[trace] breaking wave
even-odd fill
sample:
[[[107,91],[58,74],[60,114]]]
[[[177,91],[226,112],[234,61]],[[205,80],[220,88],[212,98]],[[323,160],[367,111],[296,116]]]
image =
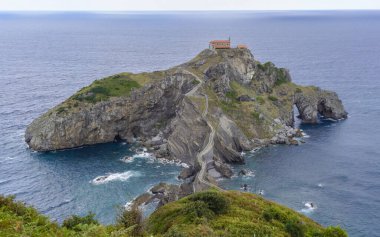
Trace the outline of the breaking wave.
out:
[[[305,214],[308,214],[312,212],[316,209],[317,209],[317,206],[312,202],[305,202],[304,204],[304,208],[303,208],[299,211]]]
[[[134,177],[140,176],[140,173],[136,171],[125,171],[127,172],[118,173],[114,173],[108,174],[101,176],[99,176],[92,180],[91,183],[96,185],[103,184],[114,181],[127,181],[129,178]]]

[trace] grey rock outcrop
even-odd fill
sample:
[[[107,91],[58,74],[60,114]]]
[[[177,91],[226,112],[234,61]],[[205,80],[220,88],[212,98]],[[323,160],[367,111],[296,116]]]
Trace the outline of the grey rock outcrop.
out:
[[[55,111],[45,114],[31,123],[28,127],[25,134],[25,140],[33,150],[43,151],[63,149],[113,141],[115,138],[124,139],[128,139],[132,137],[153,137],[159,133],[159,126],[165,127],[176,114],[176,111],[186,92],[194,86],[191,81],[195,80],[192,75],[181,72],[177,72],[154,84],[150,84],[137,91],[133,91],[130,97],[119,97],[93,104],[88,104],[84,107],[73,112],[63,113],[59,113]]]
[[[206,122],[202,119],[200,114],[195,107],[188,98],[182,99],[182,101],[175,118],[172,122],[170,128],[171,132],[168,138],[168,148],[173,158],[180,160],[195,167],[195,162],[196,162],[194,158],[204,145],[210,132]]]
[[[343,119],[347,118],[347,113],[344,108],[342,102],[338,97],[338,95],[334,92],[318,89],[320,88],[313,88],[313,91],[301,92],[295,94],[294,104],[296,105],[298,109],[300,114],[300,118],[305,122],[310,123],[317,123],[319,115],[336,120]]]

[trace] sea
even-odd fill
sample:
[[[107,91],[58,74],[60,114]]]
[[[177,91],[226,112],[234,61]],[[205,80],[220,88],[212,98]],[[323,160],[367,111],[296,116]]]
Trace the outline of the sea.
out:
[[[165,69],[185,62],[207,47],[210,40],[231,38],[232,44],[246,44],[251,50],[255,58],[263,62],[271,61],[280,67],[288,68],[295,83],[302,85],[313,85],[336,91],[342,100],[350,117],[345,121],[322,121],[318,125],[296,124],[305,132],[304,143],[298,146],[272,146],[245,153],[246,165],[233,165],[235,176],[230,179],[218,180],[225,189],[241,190],[242,185],[247,184],[249,192],[257,193],[306,215],[323,225],[338,225],[347,230],[350,236],[380,236],[380,11],[242,11],[238,12],[0,12],[0,193],[4,195],[15,195],[17,199],[34,206],[42,213],[59,222],[73,214],[82,215],[92,211],[102,223],[113,223],[120,210],[135,197],[159,182],[179,183],[177,177],[182,165],[158,162],[146,152],[136,153],[136,145],[123,142],[103,144],[68,150],[41,153],[29,150],[24,141],[24,133],[27,126],[34,119],[96,79],[120,72],[139,72]],[[249,171],[247,177],[237,175],[242,168]],[[134,157],[127,163],[121,160],[126,156]],[[314,203],[314,208],[310,208],[310,202]]]

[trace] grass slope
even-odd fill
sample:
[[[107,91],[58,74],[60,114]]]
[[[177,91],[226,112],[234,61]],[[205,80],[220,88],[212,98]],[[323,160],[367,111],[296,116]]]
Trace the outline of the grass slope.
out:
[[[35,237],[45,236],[54,237],[110,237],[149,236],[179,237],[204,236],[258,236],[325,237],[347,237],[346,233],[338,227],[329,227],[325,228],[308,218],[290,209],[266,200],[256,195],[234,191],[220,192],[211,190],[194,194],[175,202],[170,203],[158,209],[146,220],[142,221],[141,213],[136,210],[120,212],[115,225],[102,225],[97,222],[92,214],[83,217],[73,216],[65,220],[61,226],[38,213],[34,208],[25,206],[22,202],[15,202],[13,197],[5,197],[0,195],[0,237],[30,236]]]
[[[234,191],[223,192],[211,191],[191,195],[176,202],[170,203],[162,207],[153,213],[148,220],[147,227],[148,232],[158,236],[298,236],[324,236],[328,237],[332,236],[341,237],[347,236],[345,232],[338,227],[331,227],[325,228],[308,218],[290,209],[266,200],[259,196],[251,194]]]
[[[170,70],[166,71],[144,72],[139,74],[129,73],[126,72],[107,77],[102,79],[96,80],[88,86],[84,87],[77,92],[65,101],[51,110],[49,114],[56,112],[59,114],[65,112],[74,112],[84,106],[88,106],[88,104],[94,104],[98,102],[110,100],[108,99],[115,97],[129,96],[134,89],[138,89],[151,82],[163,79]]]

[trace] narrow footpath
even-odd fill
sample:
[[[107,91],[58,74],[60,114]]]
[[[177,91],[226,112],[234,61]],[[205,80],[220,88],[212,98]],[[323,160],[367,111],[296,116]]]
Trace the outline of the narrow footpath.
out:
[[[206,121],[208,126],[210,127],[211,131],[208,137],[208,141],[207,145],[203,148],[203,150],[198,153],[196,157],[197,161],[200,165],[201,169],[196,176],[194,181],[193,184],[193,190],[194,192],[203,190],[202,189],[201,184],[205,184],[203,185],[214,188],[221,191],[225,191],[223,189],[216,185],[207,181],[205,178],[207,164],[204,159],[204,156],[208,154],[208,153],[212,151],[214,144],[215,130],[208,119],[207,116],[209,104],[208,103],[208,97],[206,94],[202,94],[205,98],[205,109],[202,114],[202,118]],[[197,76],[189,71],[185,70],[188,73],[194,76],[199,83],[199,84],[186,94],[186,96],[193,96],[196,91],[203,85],[203,81]],[[198,190],[197,191],[197,186],[198,186]],[[199,183],[200,185],[196,185]]]

